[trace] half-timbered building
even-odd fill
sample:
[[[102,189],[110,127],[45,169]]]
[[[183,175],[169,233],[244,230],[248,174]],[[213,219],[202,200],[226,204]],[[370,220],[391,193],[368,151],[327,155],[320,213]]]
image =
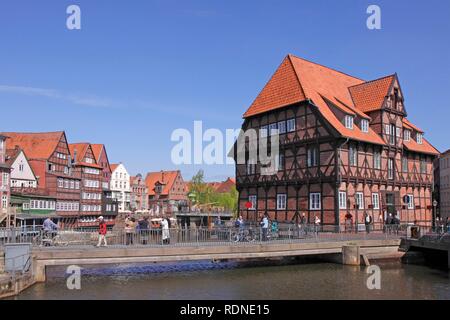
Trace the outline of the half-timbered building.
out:
[[[0,134],[0,225],[6,221],[10,224],[8,213],[9,215],[10,189],[10,166],[6,162],[6,136]]]
[[[8,148],[21,148],[28,157],[28,161],[37,179],[38,183],[39,194],[47,196],[57,201],[42,201],[43,209],[51,211],[55,209],[62,225],[70,224],[77,219],[80,208],[80,185],[81,177],[79,172],[73,170],[72,160],[67,141],[66,134],[62,131],[57,132],[35,133],[20,133],[14,132],[4,133],[7,137]]]
[[[103,168],[98,164],[91,146],[90,143],[74,143],[69,145],[73,166],[73,170],[81,177],[80,210],[80,216],[77,222],[77,227],[85,227],[96,226],[98,217],[102,215],[102,203],[103,191],[102,187],[103,177]]]
[[[366,81],[292,55],[288,55],[244,115],[243,130],[254,129],[258,130],[258,139],[269,137],[273,134],[279,133],[278,171],[270,175],[262,174],[263,166],[247,156],[245,163],[236,163],[236,175],[240,212],[249,219],[256,219],[266,212],[273,219],[286,222],[297,221],[303,213],[311,223],[317,215],[325,225],[339,225],[349,213],[355,223],[363,223],[364,214],[369,214],[375,223],[382,223],[390,212],[404,222],[414,222],[431,225],[432,211],[433,160],[439,152],[424,138],[424,132],[408,120],[404,97],[398,77],[394,74],[371,81]]]

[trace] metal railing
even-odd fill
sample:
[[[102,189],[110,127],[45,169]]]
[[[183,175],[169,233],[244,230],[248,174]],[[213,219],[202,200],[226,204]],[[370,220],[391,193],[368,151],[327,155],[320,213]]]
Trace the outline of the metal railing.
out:
[[[160,246],[165,245],[180,246],[203,245],[238,245],[259,244],[269,242],[285,243],[304,242],[335,241],[372,239],[396,239],[406,235],[407,225],[389,225],[381,230],[374,230],[372,225],[368,230],[349,230],[343,225],[322,225],[306,224],[302,225],[288,224],[277,227],[270,227],[266,230],[257,225],[253,225],[242,227],[229,227],[223,226],[211,228],[202,227],[194,228],[172,228],[168,230],[155,229],[141,230],[118,230],[108,231],[105,237],[108,246]],[[85,228],[81,230],[73,229],[60,230],[51,232],[45,231],[40,227],[30,228],[0,228],[0,246],[9,243],[30,243],[36,247],[96,246],[99,242],[98,227]],[[105,244],[102,240],[101,245]]]

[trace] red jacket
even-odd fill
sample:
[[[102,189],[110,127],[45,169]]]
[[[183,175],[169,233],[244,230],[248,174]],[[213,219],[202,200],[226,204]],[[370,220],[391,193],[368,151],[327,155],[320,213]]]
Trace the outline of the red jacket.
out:
[[[105,222],[101,222],[99,225],[99,234],[102,235],[106,235],[107,233],[107,226]]]

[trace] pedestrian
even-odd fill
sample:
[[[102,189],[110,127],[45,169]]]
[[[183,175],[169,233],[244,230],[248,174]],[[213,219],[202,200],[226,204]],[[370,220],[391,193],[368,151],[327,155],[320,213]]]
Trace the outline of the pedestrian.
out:
[[[126,241],[126,245],[134,244],[134,234],[136,226],[134,217],[127,217],[125,220],[125,227]]]
[[[99,227],[98,231],[99,233],[97,247],[100,247],[102,242],[104,242],[104,246],[107,247],[107,242],[106,238],[107,230],[107,225],[105,221],[104,220],[103,216],[100,216],[98,219],[99,223]]]
[[[345,231],[347,232],[351,232],[352,230],[353,221],[353,217],[351,213],[349,211],[345,216]]]
[[[148,243],[149,235],[149,225],[148,218],[146,215],[144,218],[138,221],[139,234],[140,236],[141,244],[145,245]]]
[[[388,233],[390,234],[392,230],[392,225],[393,220],[392,213],[389,213],[386,219],[385,224],[385,228],[387,232]]]
[[[316,236],[318,235],[321,222],[320,218],[316,215],[315,214],[314,223],[314,227]]]
[[[261,221],[262,235],[262,239],[263,241],[267,241],[267,234],[269,225],[269,221],[267,213],[265,213]]]
[[[365,213],[365,218],[364,220],[367,234],[371,233],[370,232],[370,225],[372,224],[373,220],[371,216],[367,213]]]
[[[170,244],[170,236],[169,223],[168,219],[164,217],[161,223],[162,231],[162,244]]]

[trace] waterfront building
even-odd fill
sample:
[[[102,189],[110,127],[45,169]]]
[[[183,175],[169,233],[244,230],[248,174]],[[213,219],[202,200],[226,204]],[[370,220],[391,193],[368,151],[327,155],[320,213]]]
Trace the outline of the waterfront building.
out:
[[[9,209],[10,197],[10,168],[6,161],[6,146],[7,140],[6,142],[7,137],[0,133],[0,226],[5,223],[9,225],[10,223]]]
[[[146,183],[141,174],[130,177],[131,197],[130,205],[133,212],[146,212],[149,210],[148,205],[148,191]]]
[[[228,177],[225,181],[217,182],[213,182],[207,183],[208,185],[212,187],[215,192],[220,193],[227,193],[231,191],[233,187],[237,186],[236,185],[236,182],[234,178],[232,178]]]
[[[98,164],[91,146],[90,143],[73,143],[69,145],[72,162],[72,168],[74,172],[81,177],[80,192],[80,208],[79,217],[75,225],[80,228],[87,227],[96,226],[98,217],[102,215],[102,205],[103,191],[102,187],[103,177],[103,168]],[[63,183],[62,179],[58,179],[58,185]]]
[[[131,201],[130,176],[124,165],[121,163],[117,164],[110,164],[112,172],[110,186],[112,193],[112,198],[118,201],[118,213],[130,213],[131,211],[130,201]]]
[[[47,196],[51,199],[56,199],[56,203],[52,201],[48,201],[48,210],[55,210],[57,215],[60,219],[61,225],[73,225],[77,222],[80,206],[81,172],[73,169],[72,160],[65,132],[59,131],[57,132],[31,133],[19,133],[15,132],[7,133],[3,133],[7,138],[8,147],[14,149],[19,148],[23,150],[36,177],[39,196]]]
[[[148,189],[148,202],[151,213],[158,215],[163,213],[172,214],[184,210],[188,207],[187,187],[179,170],[177,171],[169,171],[149,172],[146,177],[145,181]]]
[[[92,149],[96,160],[98,164],[102,167],[102,188],[103,192],[102,201],[102,213],[104,217],[107,224],[114,224],[116,218],[118,214],[118,201],[112,197],[112,192],[110,187],[111,181],[112,172],[107,154],[105,145],[101,144],[91,144]]]
[[[10,180],[10,185],[11,193],[10,200],[11,214],[15,216],[17,226],[32,226],[41,225],[44,219],[49,216],[56,217],[56,198],[48,195],[46,191],[38,188],[38,180],[27,158],[25,152],[18,146],[13,149],[7,149],[6,154],[6,163],[11,167]]]
[[[436,186],[438,205],[439,214],[441,218],[446,219],[450,216],[450,149],[441,154],[439,158],[436,162],[436,168],[437,168],[435,177],[436,181]]]
[[[343,223],[346,215],[351,214],[354,222],[362,224],[364,213],[369,214],[375,223],[381,224],[389,212],[398,216],[402,223],[414,222],[430,225],[432,220],[433,161],[439,153],[424,137],[424,131],[408,121],[404,96],[397,74],[367,81],[292,55],[288,55],[243,116],[242,130],[257,129],[259,140],[279,132],[280,152],[274,161],[278,170],[271,173],[255,159],[249,159],[247,149],[245,163],[236,165],[236,175],[240,212],[249,219],[256,219],[266,212],[273,219],[280,221],[298,221],[300,215],[304,212],[311,223],[317,215],[325,225],[335,225]],[[238,153],[234,153],[236,161]]]

